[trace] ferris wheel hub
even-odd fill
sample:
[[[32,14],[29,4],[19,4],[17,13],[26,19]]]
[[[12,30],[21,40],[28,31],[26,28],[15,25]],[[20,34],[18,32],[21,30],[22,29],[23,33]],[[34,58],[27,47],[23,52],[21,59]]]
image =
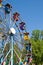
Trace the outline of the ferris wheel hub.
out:
[[[14,34],[16,33],[15,29],[13,28],[14,27],[10,28],[11,33]]]

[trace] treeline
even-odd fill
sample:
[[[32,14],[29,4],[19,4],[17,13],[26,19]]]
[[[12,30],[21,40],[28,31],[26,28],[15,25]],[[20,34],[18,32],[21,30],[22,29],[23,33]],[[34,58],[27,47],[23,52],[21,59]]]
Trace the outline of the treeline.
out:
[[[32,33],[31,37],[32,49],[32,57],[33,59],[32,63],[34,63],[36,65],[42,65],[43,63],[43,30],[33,30]]]

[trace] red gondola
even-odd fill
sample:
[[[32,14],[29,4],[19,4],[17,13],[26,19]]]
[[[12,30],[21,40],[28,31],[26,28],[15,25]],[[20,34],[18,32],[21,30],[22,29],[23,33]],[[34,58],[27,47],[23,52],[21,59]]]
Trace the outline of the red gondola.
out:
[[[19,19],[19,17],[18,17],[20,14],[16,12],[13,14],[13,19],[16,21],[20,20]]]
[[[0,4],[2,1],[3,0],[0,0]]]
[[[32,58],[30,58],[29,60],[30,64],[32,62]]]

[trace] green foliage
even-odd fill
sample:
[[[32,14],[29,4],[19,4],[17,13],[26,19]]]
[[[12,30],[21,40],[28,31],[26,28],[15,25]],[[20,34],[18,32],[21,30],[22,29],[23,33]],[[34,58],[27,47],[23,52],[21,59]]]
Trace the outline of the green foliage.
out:
[[[35,41],[39,40],[40,36],[40,30],[33,30],[32,33],[32,37]]]
[[[32,32],[33,33],[31,38],[31,43],[32,43],[32,54],[33,54],[33,63],[35,63],[35,65],[38,65],[43,63],[43,39],[42,39],[42,35],[43,35],[42,31],[40,32],[40,30],[35,30]],[[41,34],[40,34],[41,33]]]
[[[34,30],[33,29],[31,38],[35,40],[33,41],[41,40],[39,39],[43,40],[43,30]]]
[[[43,31],[37,30],[33,30],[32,32],[32,36],[30,40],[32,44],[32,49],[33,61],[34,64],[37,65],[43,64],[43,36],[42,38],[43,34]],[[24,48],[22,52],[23,56],[22,54],[23,58],[25,58],[26,50]]]
[[[43,29],[41,32],[41,38],[43,41]]]

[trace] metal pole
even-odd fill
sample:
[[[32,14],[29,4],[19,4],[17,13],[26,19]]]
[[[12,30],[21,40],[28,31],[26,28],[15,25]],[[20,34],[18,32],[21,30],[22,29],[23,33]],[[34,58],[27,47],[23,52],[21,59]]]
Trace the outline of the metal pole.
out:
[[[13,36],[11,36],[11,65],[13,65]]]

